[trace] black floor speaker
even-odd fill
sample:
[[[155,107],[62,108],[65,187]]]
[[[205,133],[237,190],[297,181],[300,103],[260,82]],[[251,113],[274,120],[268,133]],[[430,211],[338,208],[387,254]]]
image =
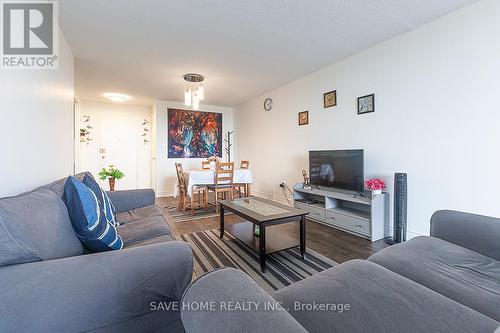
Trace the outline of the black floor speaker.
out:
[[[407,186],[408,188],[407,179],[407,173],[395,173],[394,178],[394,229],[394,237],[391,239],[387,239],[386,242],[390,244],[399,243],[406,241],[407,229]]]
[[[407,173],[395,173],[394,180],[394,242],[399,243],[406,241],[407,227]]]

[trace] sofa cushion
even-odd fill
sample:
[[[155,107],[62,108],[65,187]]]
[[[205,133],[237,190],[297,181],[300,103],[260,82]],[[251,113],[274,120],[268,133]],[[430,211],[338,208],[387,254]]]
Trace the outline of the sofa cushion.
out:
[[[117,222],[120,224],[125,224],[131,222],[140,220],[146,218],[157,216],[163,216],[161,208],[155,205],[138,208],[125,212],[117,214]]]
[[[72,228],[66,207],[60,197],[49,189],[38,189],[31,192],[25,193],[18,196],[0,199],[0,266],[41,260],[45,260],[80,255],[84,252],[81,245]]]
[[[492,332],[499,323],[467,307],[428,289],[383,267],[364,260],[351,260],[314,275],[276,292],[274,296],[277,301],[283,302],[283,306],[289,309],[292,316],[309,332]],[[346,303],[350,308],[346,311]],[[320,304],[325,304],[321,310]]]
[[[121,249],[123,245],[121,237],[117,233],[115,226],[107,222],[106,218],[103,211],[99,205],[96,195],[84,184],[70,175],[65,185],[64,198],[73,227],[77,235],[88,250],[96,252]]]
[[[168,235],[161,235],[152,238],[148,238],[142,241],[128,244],[127,243],[126,248],[133,248],[133,247],[149,245],[154,244],[165,242],[168,242],[174,240],[172,236]]]
[[[49,184],[43,186],[39,188],[42,188],[49,189],[55,193],[61,198],[63,197],[64,193],[64,187],[66,183],[67,179],[67,177],[64,178],[60,179],[53,182]],[[87,172],[83,172],[72,176],[75,178],[82,181],[83,179],[86,174],[91,174]]]
[[[150,240],[159,236],[168,236],[168,238],[162,237],[166,240],[172,239],[170,238],[171,233],[170,228],[163,216],[155,216],[151,217],[117,226],[118,231],[123,239],[124,247],[129,247],[148,244]]]
[[[492,306],[493,304],[500,305],[500,262],[480,254],[437,238],[421,236],[382,250],[368,259],[458,302],[463,304],[500,322],[500,306]]]
[[[94,193],[97,198],[99,205],[102,209],[106,218],[107,222],[112,224],[114,227],[116,224],[115,209],[111,201],[105,191],[102,190],[102,189],[95,180],[90,174],[86,174],[83,179],[83,183]]]

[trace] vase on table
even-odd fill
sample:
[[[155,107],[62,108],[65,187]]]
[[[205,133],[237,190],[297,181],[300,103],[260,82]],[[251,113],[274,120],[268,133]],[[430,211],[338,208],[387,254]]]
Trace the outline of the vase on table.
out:
[[[109,183],[110,191],[114,191],[115,189],[115,183],[116,179],[114,178],[108,178]]]
[[[372,190],[372,197],[376,197],[374,196],[378,195],[382,194],[382,189],[377,189],[379,190]]]

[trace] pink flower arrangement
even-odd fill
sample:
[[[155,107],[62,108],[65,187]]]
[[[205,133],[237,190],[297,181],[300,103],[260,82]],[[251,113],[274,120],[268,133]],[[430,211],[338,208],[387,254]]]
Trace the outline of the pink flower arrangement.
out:
[[[372,190],[381,190],[385,188],[386,186],[385,182],[383,180],[376,178],[378,179],[368,179],[365,181],[365,185],[367,189]]]

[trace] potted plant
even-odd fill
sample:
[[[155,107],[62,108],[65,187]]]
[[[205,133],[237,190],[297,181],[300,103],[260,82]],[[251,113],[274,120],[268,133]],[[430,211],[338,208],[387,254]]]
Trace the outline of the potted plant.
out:
[[[80,142],[84,142],[86,141],[86,137],[88,133],[89,134],[88,130],[84,128],[81,128],[80,131]]]
[[[372,191],[372,196],[383,193],[382,192],[382,188],[383,190],[386,186],[385,182],[382,180],[377,178],[375,179],[367,179],[365,182],[365,184],[366,188]]]
[[[110,191],[114,191],[116,179],[120,179],[124,177],[125,175],[123,172],[118,169],[113,165],[109,165],[108,169],[104,168],[98,173],[98,175],[101,180],[105,180],[108,179],[109,183]]]

